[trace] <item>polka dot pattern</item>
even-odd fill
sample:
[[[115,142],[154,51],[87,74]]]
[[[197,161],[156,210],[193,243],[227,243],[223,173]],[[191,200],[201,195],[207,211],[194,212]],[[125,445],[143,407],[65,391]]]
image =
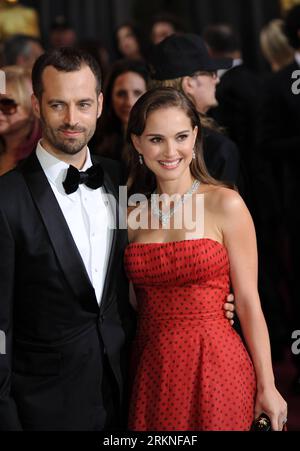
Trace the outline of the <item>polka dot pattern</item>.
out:
[[[255,374],[251,360],[239,336],[230,325],[223,313],[223,305],[230,288],[228,255],[225,246],[210,238],[164,243],[131,243],[125,251],[125,266],[128,276],[134,283],[138,304],[138,323],[137,334],[133,346],[131,366],[131,397],[129,419],[129,430],[175,431],[202,430],[216,431],[221,430],[249,430],[254,416],[254,404],[256,387]]]

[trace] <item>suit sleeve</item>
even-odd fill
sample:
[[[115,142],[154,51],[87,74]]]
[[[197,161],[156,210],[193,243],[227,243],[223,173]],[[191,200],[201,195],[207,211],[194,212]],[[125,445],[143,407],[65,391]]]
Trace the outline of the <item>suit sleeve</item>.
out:
[[[6,218],[0,209],[0,302],[0,328],[2,340],[2,347],[0,355],[0,430],[4,431],[21,430],[22,428],[18,415],[16,403],[11,395],[12,352],[12,327],[14,287],[14,275],[15,253],[14,241]]]
[[[264,155],[273,160],[275,158],[282,160],[284,158],[293,155],[297,156],[299,154],[300,140],[299,132],[298,134],[295,129],[291,134],[286,119],[288,114],[286,105],[287,99],[284,100],[278,85],[279,82],[284,83],[284,80],[278,79],[277,83],[273,80],[268,81],[270,82],[264,84],[262,99],[259,112],[258,143],[258,150]]]
[[[235,184],[238,182],[240,173],[240,162],[239,151],[234,142],[221,133],[206,129],[204,137],[204,157],[209,173],[218,180]]]
[[[225,181],[230,182],[234,184],[238,183],[240,172],[240,161],[239,152],[237,146],[233,142],[228,139],[228,141],[224,140],[220,148],[220,165],[218,169],[218,173],[219,179]]]

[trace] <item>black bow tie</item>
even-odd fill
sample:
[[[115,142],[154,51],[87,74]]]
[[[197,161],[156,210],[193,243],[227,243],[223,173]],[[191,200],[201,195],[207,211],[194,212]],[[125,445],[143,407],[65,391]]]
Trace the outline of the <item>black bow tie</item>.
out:
[[[102,168],[99,163],[90,167],[90,168],[85,171],[80,171],[72,165],[69,166],[66,177],[63,183],[62,183],[65,190],[66,194],[70,194],[74,192],[78,189],[79,184],[84,184],[90,188],[96,189],[102,186],[103,182],[103,176],[104,176]]]

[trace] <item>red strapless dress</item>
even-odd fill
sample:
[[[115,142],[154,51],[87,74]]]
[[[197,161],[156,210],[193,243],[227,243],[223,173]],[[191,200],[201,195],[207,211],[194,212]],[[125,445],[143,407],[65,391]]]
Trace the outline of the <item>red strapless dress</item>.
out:
[[[164,243],[131,243],[125,250],[125,265],[128,276],[134,285],[138,303],[138,324],[137,333],[133,346],[131,368],[131,397],[129,417],[129,430],[171,431],[204,430],[249,430],[254,417],[254,409],[256,382],[253,365],[240,337],[230,325],[223,312],[223,306],[230,289],[228,256],[225,246],[211,239],[203,238],[199,239]]]

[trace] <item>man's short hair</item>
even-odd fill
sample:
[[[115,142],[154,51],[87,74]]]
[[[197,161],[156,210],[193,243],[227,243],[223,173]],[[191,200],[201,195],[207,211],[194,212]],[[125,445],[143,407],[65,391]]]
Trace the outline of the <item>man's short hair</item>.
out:
[[[40,100],[42,96],[44,87],[43,88],[42,76],[46,67],[53,66],[56,70],[64,72],[70,72],[79,71],[84,66],[88,66],[93,73],[96,79],[96,87],[97,95],[99,95],[101,91],[101,87],[102,79],[100,66],[93,56],[83,50],[70,47],[61,48],[49,51],[41,55],[36,61],[32,70],[32,83],[34,95]]]
[[[230,25],[226,24],[214,24],[206,27],[203,31],[203,38],[208,45],[213,51],[221,54],[224,53],[228,53],[240,50],[240,42],[239,38],[237,34]]]

